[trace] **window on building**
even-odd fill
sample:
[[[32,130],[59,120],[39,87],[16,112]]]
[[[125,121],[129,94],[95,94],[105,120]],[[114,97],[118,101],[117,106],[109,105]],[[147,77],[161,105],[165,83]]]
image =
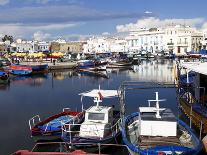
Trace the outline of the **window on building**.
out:
[[[187,42],[187,38],[183,38],[185,39],[185,43],[184,41],[185,45]]]

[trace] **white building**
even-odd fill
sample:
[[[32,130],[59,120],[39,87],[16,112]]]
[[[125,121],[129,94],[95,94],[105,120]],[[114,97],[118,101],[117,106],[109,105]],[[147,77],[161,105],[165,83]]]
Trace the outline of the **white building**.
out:
[[[34,41],[26,41],[21,39],[17,39],[16,42],[16,51],[19,52],[33,52],[37,51],[37,46]]]
[[[127,47],[126,43],[127,43],[125,39],[118,38],[112,37],[93,37],[92,39],[91,37],[83,47],[83,48],[84,53],[98,53],[115,52],[123,52],[127,51]]]
[[[109,51],[109,42],[103,37],[92,37],[94,38],[89,38],[91,39],[87,40],[87,42],[83,47],[83,52],[86,53],[105,53]]]
[[[207,50],[207,29],[203,31],[203,41],[201,42],[202,44],[202,49],[203,49]]]
[[[201,41],[203,37],[202,33],[195,29],[185,25],[172,25],[164,28],[149,28],[151,29],[144,28],[130,31],[129,36],[126,37],[127,44],[129,49],[129,51],[139,51],[146,50],[146,51],[154,53],[164,50],[165,51],[171,52],[177,55],[183,55],[190,51],[197,51],[201,49]]]
[[[48,42],[43,41],[35,43],[37,44],[37,50],[42,52],[46,52],[44,51],[49,52],[50,50],[50,43]]]
[[[129,51],[138,51],[145,50],[149,52],[156,53],[154,52],[164,50],[164,39],[165,33],[163,29],[153,28],[149,29],[143,28],[145,29],[140,29],[135,31],[131,31],[128,37],[126,37],[127,44],[129,49]]]
[[[201,48],[201,42],[203,38],[203,34],[194,28],[189,27],[191,26],[181,25],[178,25],[174,26],[170,26],[165,29],[165,34],[166,50],[170,51],[174,51],[172,52],[177,55],[183,55],[187,53],[185,52],[195,51],[199,51]]]

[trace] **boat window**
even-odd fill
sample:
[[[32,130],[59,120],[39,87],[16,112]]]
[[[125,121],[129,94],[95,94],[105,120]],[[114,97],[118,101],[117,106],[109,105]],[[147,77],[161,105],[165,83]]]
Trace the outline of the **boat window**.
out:
[[[104,113],[89,113],[88,115],[88,119],[91,120],[104,120],[104,115],[105,117]]]

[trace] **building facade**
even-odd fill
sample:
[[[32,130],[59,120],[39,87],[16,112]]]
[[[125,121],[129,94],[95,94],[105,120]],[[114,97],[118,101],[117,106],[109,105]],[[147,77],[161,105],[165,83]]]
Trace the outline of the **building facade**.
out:
[[[140,51],[145,50],[152,53],[156,54],[156,53],[161,51],[165,51],[173,53],[177,55],[183,55],[190,51],[199,51],[202,47],[201,41],[203,40],[203,34],[199,31],[194,28],[184,25],[170,25],[172,26],[167,26],[164,28],[152,28],[148,29],[146,28],[130,31],[129,35],[126,38],[127,44],[129,51]]]
[[[86,45],[86,42],[69,42],[65,43],[60,43],[60,52],[67,53],[82,53],[83,51],[83,47],[85,43]]]
[[[83,47],[84,54],[85,53],[99,53],[116,52],[124,52],[128,51],[127,47],[127,43],[125,39],[116,37],[91,37]]]

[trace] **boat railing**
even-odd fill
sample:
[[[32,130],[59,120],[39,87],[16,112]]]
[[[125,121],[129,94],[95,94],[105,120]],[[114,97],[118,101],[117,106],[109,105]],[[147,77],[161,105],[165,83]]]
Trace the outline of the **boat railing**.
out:
[[[82,131],[81,132],[87,133],[91,133],[91,132],[95,133],[100,140],[104,138],[99,134],[106,130],[107,136],[113,136],[120,131],[120,127],[122,120],[121,118],[119,119],[114,123],[116,124],[110,125],[111,126],[103,129],[99,129],[98,126],[98,125],[103,124],[107,124],[105,123],[98,122],[97,124],[92,123],[84,124],[85,125],[89,127],[86,130]],[[82,124],[68,123],[61,122],[62,136],[62,137],[66,137],[68,138],[69,136],[69,141],[71,144],[72,140],[72,137],[77,135],[81,135],[80,134],[80,130],[79,130]],[[90,126],[95,126],[95,129],[90,128]],[[75,126],[75,130],[74,128]]]
[[[29,125],[30,131],[34,125],[35,126],[37,123],[41,122],[40,116],[38,115],[35,116],[30,119],[29,120]]]
[[[191,129],[192,125],[192,121],[197,122],[198,122],[197,125],[199,128],[199,137],[201,140],[202,134],[202,132],[204,123],[202,119],[199,119],[201,118],[196,116],[198,115],[194,115],[193,110],[193,104],[196,104],[198,101],[196,99],[190,92],[186,91],[183,93],[181,93],[183,94],[179,96],[184,99],[184,102],[187,102],[190,106],[190,112],[189,114],[190,124],[189,124]],[[198,88],[201,89],[203,88]],[[201,110],[203,110],[202,108]]]

